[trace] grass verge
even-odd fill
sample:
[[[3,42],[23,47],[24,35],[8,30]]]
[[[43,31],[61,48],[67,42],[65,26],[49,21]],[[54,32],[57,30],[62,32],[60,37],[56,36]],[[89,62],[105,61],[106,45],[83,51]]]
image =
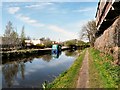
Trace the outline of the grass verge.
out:
[[[105,54],[99,52],[99,51],[92,48],[90,48],[89,51],[89,87],[92,88],[118,88],[119,86],[120,81],[119,78],[119,73],[120,67],[114,64],[113,63],[113,57],[109,55],[105,55]]]
[[[52,83],[48,84],[46,88],[75,88],[76,86],[76,82],[78,78],[79,71],[82,64],[82,63],[85,53],[86,50],[84,50],[84,52],[83,50],[78,58],[77,58],[69,69],[58,76]]]

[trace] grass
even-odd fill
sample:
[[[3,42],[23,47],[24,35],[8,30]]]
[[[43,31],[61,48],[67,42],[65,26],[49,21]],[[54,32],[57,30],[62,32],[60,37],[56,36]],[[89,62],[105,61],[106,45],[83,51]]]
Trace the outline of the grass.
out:
[[[84,52],[83,50],[78,58],[77,58],[69,69],[58,76],[52,83],[48,84],[46,88],[75,88],[76,86],[76,82],[78,78],[79,71],[82,64],[83,59],[85,54],[85,49]]]
[[[99,52],[99,51],[92,48],[90,48],[89,51],[89,87],[94,88],[118,88],[119,86],[120,81],[119,78],[119,74],[118,76],[120,68],[120,67],[114,64],[113,63],[113,57],[109,55],[105,55],[105,54]]]

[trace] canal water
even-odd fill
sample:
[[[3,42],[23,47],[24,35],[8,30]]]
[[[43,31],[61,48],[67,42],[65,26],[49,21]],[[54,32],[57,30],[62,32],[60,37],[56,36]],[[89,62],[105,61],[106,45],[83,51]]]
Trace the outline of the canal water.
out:
[[[65,51],[55,55],[57,54],[51,54],[51,53],[35,57],[24,58],[19,60],[9,61],[3,64],[2,65],[2,88],[34,88],[41,88],[43,83],[46,81],[48,82],[52,82],[57,76],[68,69],[70,69],[69,68],[77,57],[78,56],[77,52],[79,51]]]

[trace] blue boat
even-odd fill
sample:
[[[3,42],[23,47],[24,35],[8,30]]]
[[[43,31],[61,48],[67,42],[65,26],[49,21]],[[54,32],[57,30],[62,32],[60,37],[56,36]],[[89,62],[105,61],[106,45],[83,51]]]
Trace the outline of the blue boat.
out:
[[[61,51],[61,45],[57,44],[53,44],[55,45],[52,45],[52,53],[55,53],[56,54]]]

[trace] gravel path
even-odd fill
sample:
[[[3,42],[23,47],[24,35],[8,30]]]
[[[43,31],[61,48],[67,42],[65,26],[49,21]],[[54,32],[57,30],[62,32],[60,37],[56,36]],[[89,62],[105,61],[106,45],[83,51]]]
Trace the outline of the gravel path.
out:
[[[90,88],[88,87],[89,79],[88,80],[89,77],[89,71],[88,73],[89,66],[88,68],[89,64],[88,66],[88,59],[89,61],[88,56],[88,50],[86,50],[86,53],[84,59],[82,63],[82,66],[79,73],[79,78],[78,79],[76,88]]]

